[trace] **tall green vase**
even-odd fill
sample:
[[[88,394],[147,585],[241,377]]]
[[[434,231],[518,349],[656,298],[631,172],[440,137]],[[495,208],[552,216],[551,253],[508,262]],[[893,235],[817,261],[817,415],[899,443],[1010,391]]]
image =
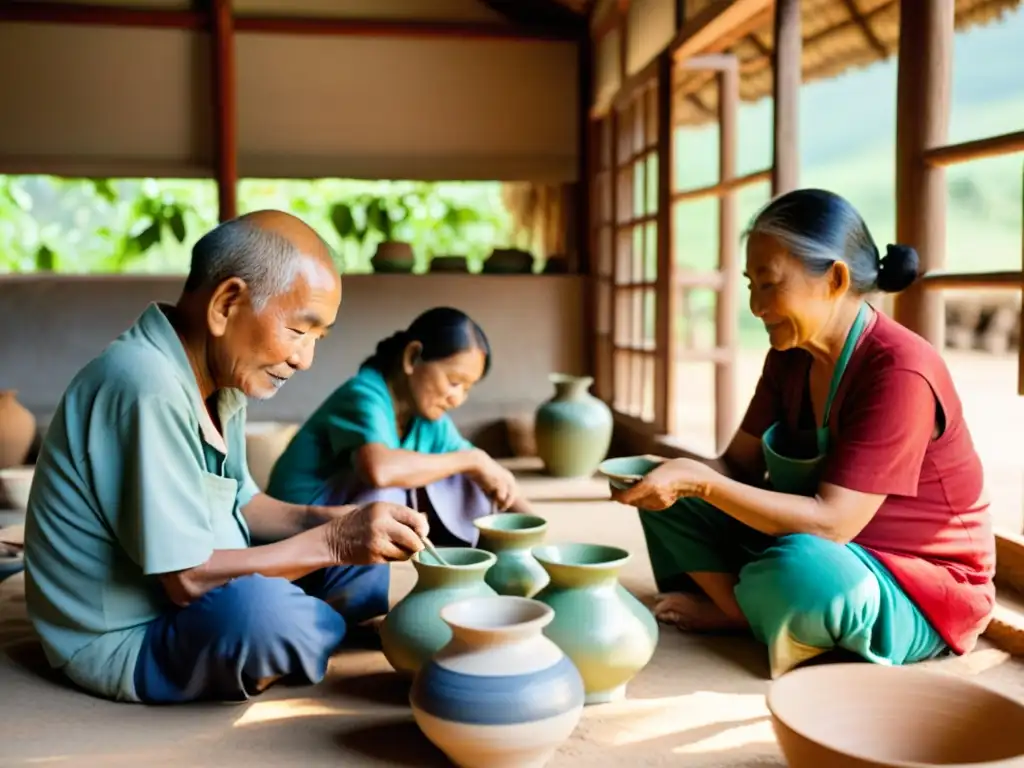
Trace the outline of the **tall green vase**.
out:
[[[410,559],[418,575],[417,582],[409,594],[391,609],[381,625],[380,633],[383,652],[388,661],[396,671],[412,676],[425,663],[452,639],[451,627],[440,618],[441,609],[453,602],[467,598],[496,596],[497,592],[485,582],[485,575],[498,559],[494,554],[479,549],[438,547],[437,551],[448,565],[439,564],[425,549],[417,553]]]
[[[583,677],[587,704],[606,703],[624,698],[628,682],[645,667],[653,656],[659,635],[657,623],[650,611],[618,582],[618,574],[631,555],[621,548],[590,544],[559,544],[534,547],[533,554],[550,576],[550,583],[533,598],[555,609],[555,618],[545,629],[545,633],[573,662]]]
[[[594,378],[587,376],[582,377],[563,374],[551,374],[550,379],[555,388],[554,396],[538,408],[535,421],[535,434],[538,454],[543,460],[547,474],[557,477],[582,477],[592,475],[608,452],[612,438],[613,420],[611,409],[602,401],[588,392]]]

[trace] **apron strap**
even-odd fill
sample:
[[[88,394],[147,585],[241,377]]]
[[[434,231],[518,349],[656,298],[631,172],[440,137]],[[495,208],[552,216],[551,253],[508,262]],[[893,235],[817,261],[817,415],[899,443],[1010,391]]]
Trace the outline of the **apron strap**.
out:
[[[866,326],[870,316],[870,307],[865,301],[861,306],[845,341],[844,346],[839,357],[831,380],[829,393],[827,399],[824,413],[822,429],[827,429],[832,403],[849,361],[855,349],[856,345]]]

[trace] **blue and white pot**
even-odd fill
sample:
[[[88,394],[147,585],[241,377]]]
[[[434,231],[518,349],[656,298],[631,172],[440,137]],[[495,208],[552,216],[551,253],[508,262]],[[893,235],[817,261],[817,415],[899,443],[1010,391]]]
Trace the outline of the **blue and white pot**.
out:
[[[552,608],[528,598],[509,596],[468,598],[443,607],[440,617],[451,627],[453,639],[417,672],[409,698],[416,722],[427,738],[461,768],[541,768],[578,725],[584,705],[584,684],[577,669],[556,644],[543,635],[543,629],[555,618]]]

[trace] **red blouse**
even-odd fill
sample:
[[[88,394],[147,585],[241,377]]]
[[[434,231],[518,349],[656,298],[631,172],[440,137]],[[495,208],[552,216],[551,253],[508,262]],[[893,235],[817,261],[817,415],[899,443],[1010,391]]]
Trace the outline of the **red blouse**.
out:
[[[872,553],[889,571],[953,650],[964,654],[973,648],[994,606],[995,541],[987,501],[983,493],[983,472],[950,374],[940,354],[922,338],[879,312],[876,319],[861,337],[834,398],[830,420],[830,451],[821,481],[860,492],[887,495],[879,510],[854,541]],[[758,438],[774,422],[782,420],[789,429],[814,428],[808,385],[811,356],[802,350],[779,351],[768,352],[762,375],[740,429]],[[944,427],[940,437],[932,439],[936,423]]]

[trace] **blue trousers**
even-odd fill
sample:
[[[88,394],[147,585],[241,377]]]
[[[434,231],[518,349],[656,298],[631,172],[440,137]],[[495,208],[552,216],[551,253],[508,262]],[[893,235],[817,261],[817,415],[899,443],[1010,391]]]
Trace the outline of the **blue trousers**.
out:
[[[185,608],[176,609],[155,620],[148,629],[135,669],[135,692],[143,703],[164,704],[202,700],[243,701],[258,693],[257,682],[274,677],[293,684],[315,684],[324,678],[329,658],[345,637],[348,625],[357,624],[387,612],[390,574],[388,565],[334,567],[317,571],[295,582],[255,575],[238,578],[209,592]]]

